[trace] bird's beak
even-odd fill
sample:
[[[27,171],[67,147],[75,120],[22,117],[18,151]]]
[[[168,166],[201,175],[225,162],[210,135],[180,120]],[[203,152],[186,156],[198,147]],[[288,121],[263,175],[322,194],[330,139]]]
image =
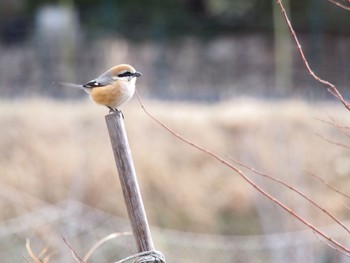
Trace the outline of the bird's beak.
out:
[[[141,77],[142,75],[142,73],[137,71],[134,73],[133,72],[134,77]]]

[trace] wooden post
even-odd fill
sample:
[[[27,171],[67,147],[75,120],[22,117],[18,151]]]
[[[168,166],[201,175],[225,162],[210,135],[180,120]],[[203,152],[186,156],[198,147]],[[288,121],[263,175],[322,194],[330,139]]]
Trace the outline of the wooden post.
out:
[[[116,112],[105,116],[117,168],[126,206],[131,224],[132,231],[136,242],[137,247],[139,252],[149,251],[154,250],[154,247],[150,231],[139,188],[134,167],[130,148],[128,142],[123,119],[120,113]]]

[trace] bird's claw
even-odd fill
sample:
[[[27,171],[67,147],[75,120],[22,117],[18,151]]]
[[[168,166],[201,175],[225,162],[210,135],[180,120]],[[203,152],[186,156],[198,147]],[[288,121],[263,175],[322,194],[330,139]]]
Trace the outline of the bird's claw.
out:
[[[109,110],[109,114],[117,113],[122,116],[123,120],[124,118],[124,113],[123,115],[122,111],[118,110],[117,108],[113,108],[108,106]]]

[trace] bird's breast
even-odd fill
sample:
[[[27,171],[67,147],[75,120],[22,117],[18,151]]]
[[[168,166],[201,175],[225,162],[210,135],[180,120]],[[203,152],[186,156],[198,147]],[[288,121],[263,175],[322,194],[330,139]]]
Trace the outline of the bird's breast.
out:
[[[135,84],[122,81],[119,81],[106,86],[100,87],[95,88],[91,89],[90,95],[93,101],[94,101],[99,104],[108,106],[113,108],[117,108],[118,107],[122,104],[128,101],[133,95],[135,91]]]

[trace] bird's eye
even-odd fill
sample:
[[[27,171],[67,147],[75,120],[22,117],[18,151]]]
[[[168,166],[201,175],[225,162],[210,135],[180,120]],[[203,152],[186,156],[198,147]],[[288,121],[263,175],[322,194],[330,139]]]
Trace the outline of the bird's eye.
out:
[[[118,74],[118,77],[128,77],[133,75],[131,72],[128,71]]]

